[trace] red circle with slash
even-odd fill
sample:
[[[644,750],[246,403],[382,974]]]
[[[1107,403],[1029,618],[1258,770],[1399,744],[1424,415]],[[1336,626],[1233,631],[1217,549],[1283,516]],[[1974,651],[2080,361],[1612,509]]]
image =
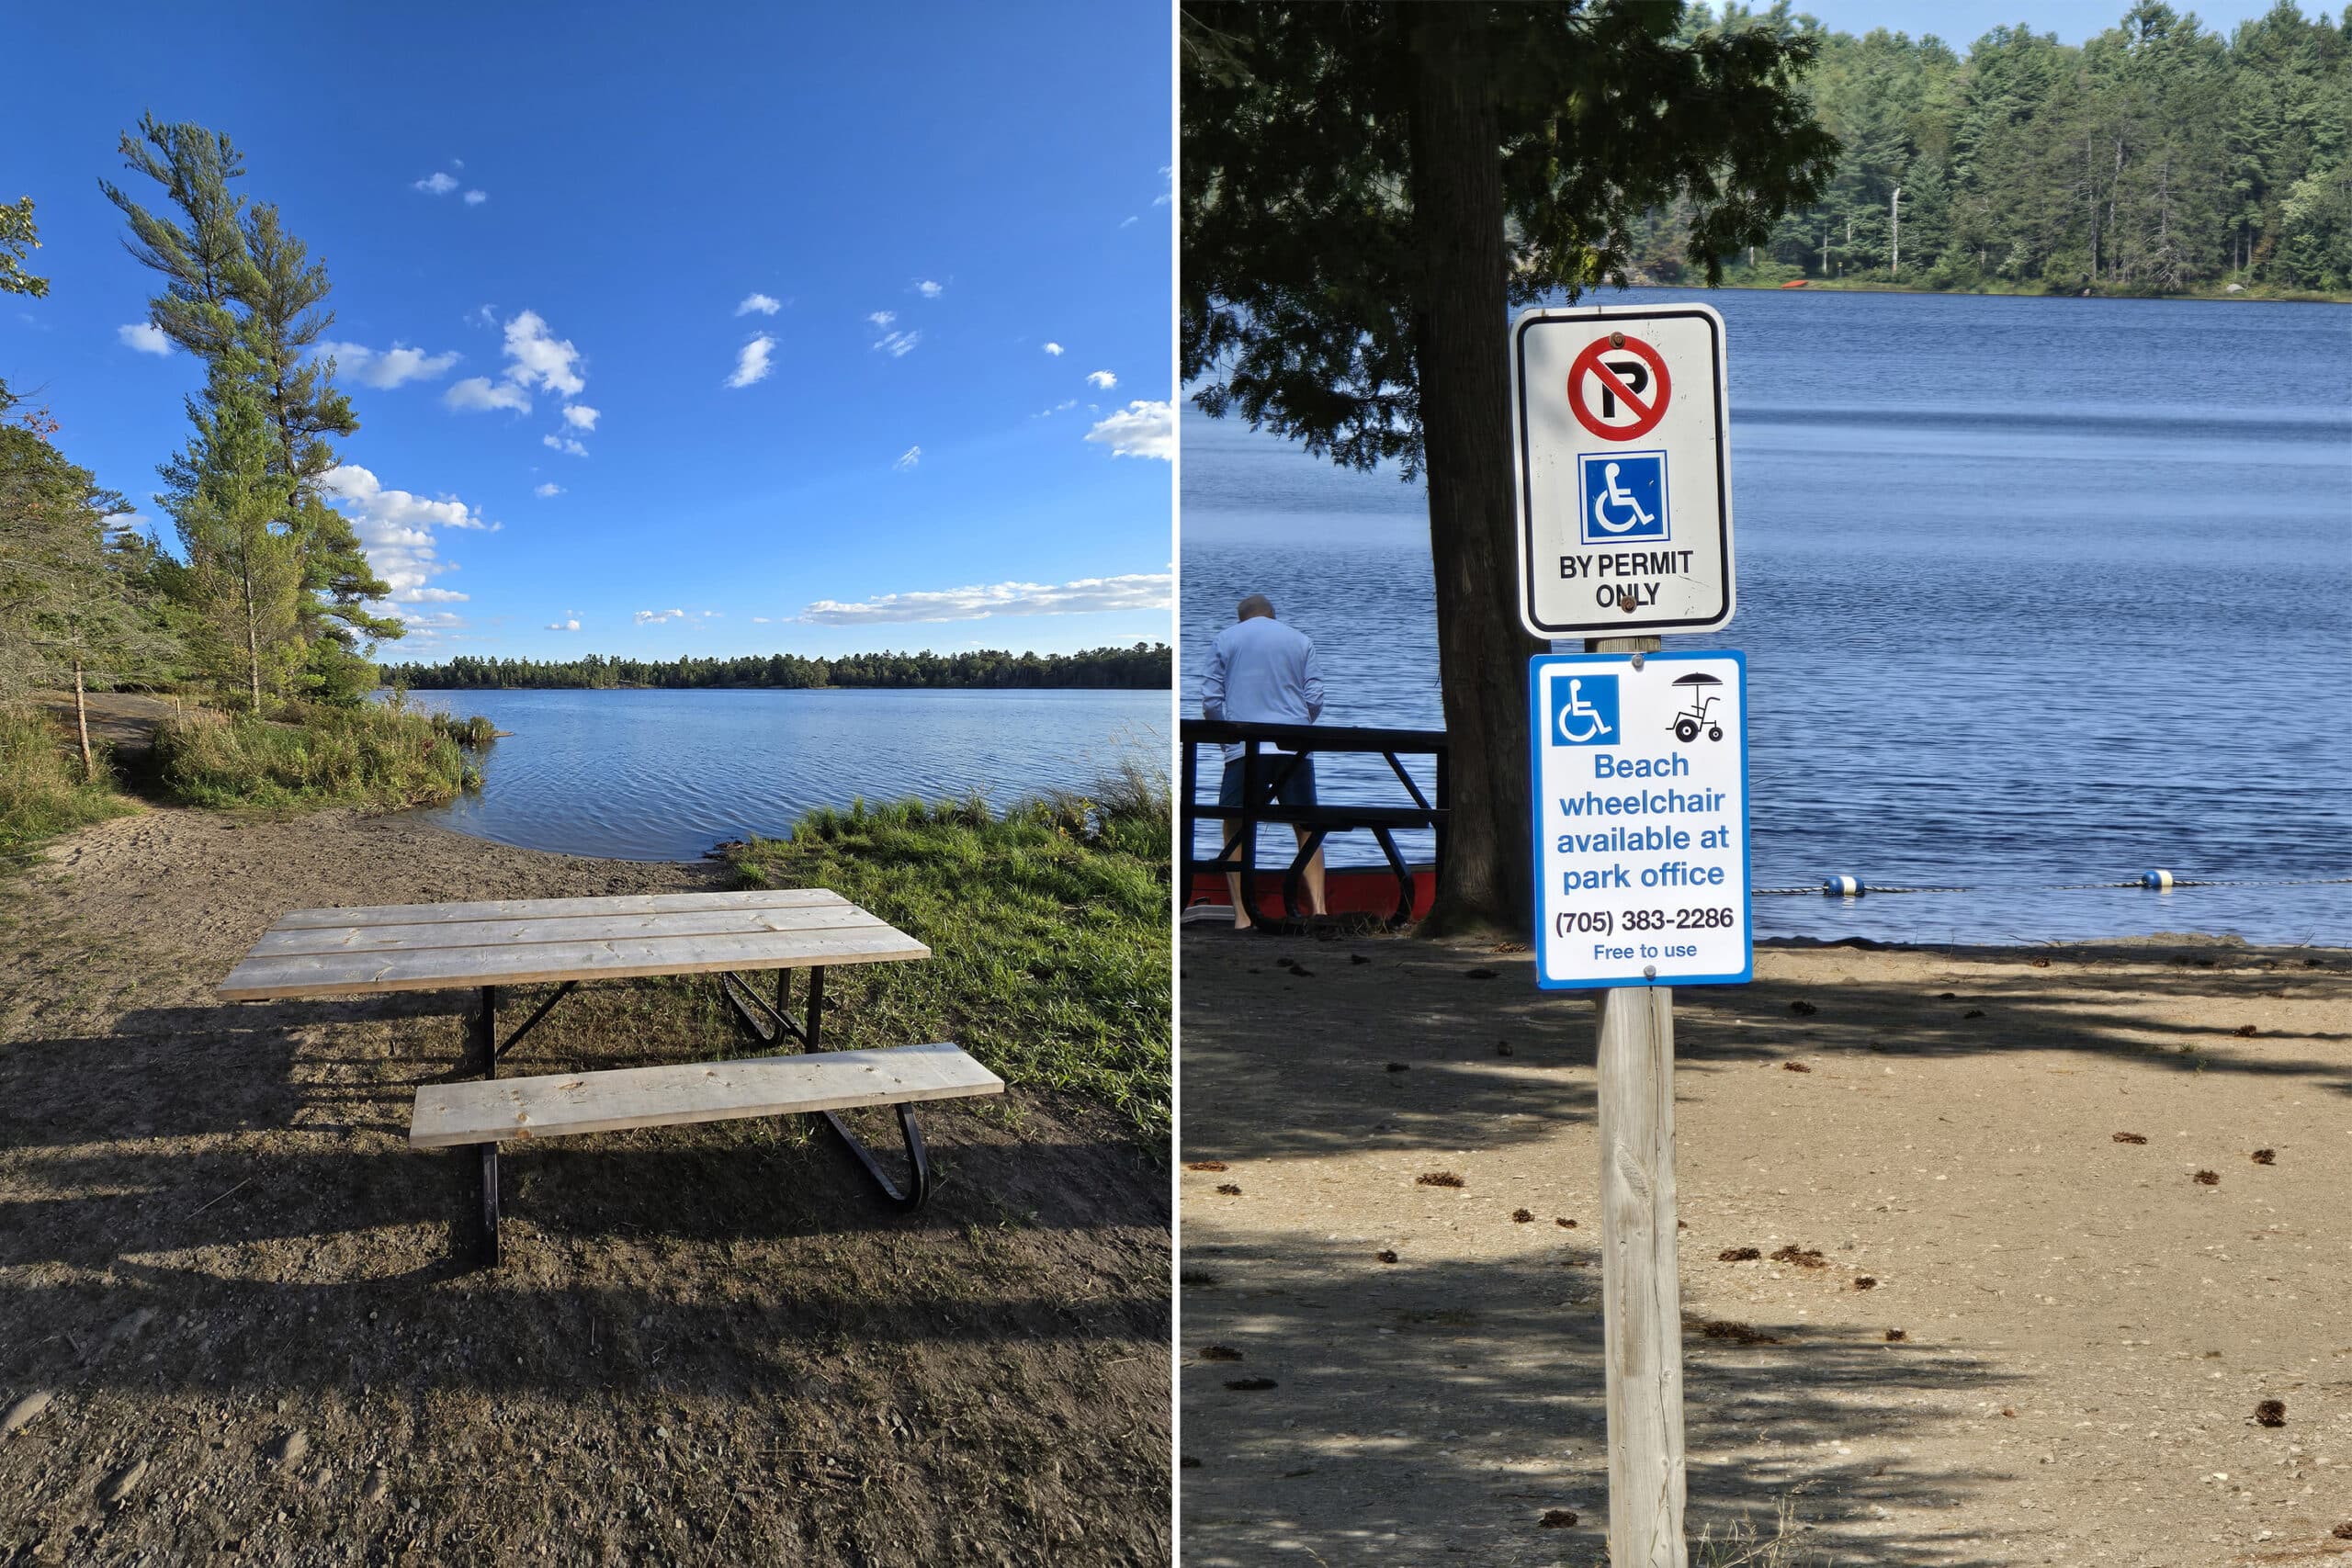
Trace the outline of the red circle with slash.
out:
[[[1597,437],[1612,442],[1631,441],[1649,434],[1662,419],[1671,397],[1670,378],[1664,360],[1648,343],[1626,334],[1618,344],[1606,336],[1595,340],[1577,355],[1568,373],[1566,387],[1569,406],[1582,426]],[[1601,359],[1603,355],[1631,354],[1649,368],[1646,386],[1630,386],[1623,375]],[[1592,391],[1604,409],[1620,403],[1634,416],[1634,423],[1623,424],[1605,423],[1588,400],[1584,383],[1589,378],[1595,383]]]

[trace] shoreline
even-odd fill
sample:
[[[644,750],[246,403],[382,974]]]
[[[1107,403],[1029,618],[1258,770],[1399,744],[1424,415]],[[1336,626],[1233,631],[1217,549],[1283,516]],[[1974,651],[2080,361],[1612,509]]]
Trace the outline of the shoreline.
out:
[[[950,693],[997,692],[1011,694],[1136,692],[1146,694],[1170,692],[1172,688],[1162,686],[1099,685],[1090,686],[876,685],[840,684],[808,685],[717,684],[684,686],[640,684],[620,684],[608,686],[584,685],[440,686],[409,685],[399,688],[411,694],[548,691],[573,692],[805,692],[827,694],[859,692],[929,692]],[[383,684],[375,689],[379,695],[395,688]]]
[[[1888,282],[1805,278],[1803,289],[1788,288],[1786,281],[1735,281],[1728,277],[1716,288],[1760,292],[1891,293],[1975,298],[2047,299],[2080,301],[2088,300],[2352,305],[2352,294],[2339,295],[2298,291],[2283,293],[2257,292],[2253,287],[2235,294],[2222,292],[2149,293],[2009,288],[1937,288]],[[1704,282],[1685,284],[1645,281],[1634,288],[1707,291]]]

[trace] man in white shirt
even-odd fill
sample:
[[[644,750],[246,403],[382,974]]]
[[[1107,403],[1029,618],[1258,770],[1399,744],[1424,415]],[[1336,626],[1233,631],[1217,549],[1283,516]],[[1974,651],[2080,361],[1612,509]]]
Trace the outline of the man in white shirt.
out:
[[[1278,621],[1270,600],[1254,593],[1238,604],[1237,624],[1216,637],[1202,685],[1202,712],[1210,720],[1299,725],[1315,723],[1324,706],[1324,691],[1313,645],[1304,635]],[[1313,758],[1261,748],[1259,760],[1260,789],[1285,767],[1290,770],[1272,794],[1282,806],[1306,807],[1316,805]],[[1230,808],[1244,803],[1245,747],[1227,743],[1218,803]],[[1313,915],[1327,915],[1324,859],[1319,846],[1306,870],[1304,878]],[[1227,873],[1237,931],[1251,926],[1238,873]],[[1226,850],[1230,855],[1241,831],[1238,821],[1227,822]],[[1310,831],[1306,827],[1294,825],[1295,837],[1303,845]]]

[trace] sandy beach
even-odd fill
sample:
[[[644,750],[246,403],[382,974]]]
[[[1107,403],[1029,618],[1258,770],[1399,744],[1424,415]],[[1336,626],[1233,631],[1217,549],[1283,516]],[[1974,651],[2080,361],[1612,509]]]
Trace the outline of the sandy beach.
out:
[[[220,1007],[210,989],[277,916],[293,908],[717,886],[718,866],[583,860],[503,848],[407,819],[334,811],[286,821],[153,808],[67,837],[0,889],[0,1407],[24,1417],[0,1438],[0,1560],[33,1562],[1165,1562],[1168,1483],[1167,1171],[1109,1114],[1080,1100],[1021,1090],[924,1113],[942,1190],[920,1218],[887,1214],[838,1147],[795,1119],[580,1137],[508,1157],[503,1267],[467,1273],[452,1256],[470,1190],[453,1158],[406,1146],[413,1087],[460,1071],[464,993]],[[583,988],[509,1057],[515,1073],[751,1054],[706,985],[649,982]],[[863,1044],[857,976],[841,974],[829,1033]]]
[[[1691,1530],[1762,1526],[1786,1506],[1804,1528],[1795,1562],[1986,1568],[2055,1562],[2178,1568],[2351,1559],[2352,1400],[2352,953],[2186,940],[2029,950],[1781,946],[1758,950],[1755,984],[1677,993],[1677,1123]],[[1526,952],[1371,938],[1270,941],[1199,925],[1182,935],[1182,1535],[1193,1568],[1279,1562],[1598,1565],[1606,1523],[1591,1001],[1534,989]]]

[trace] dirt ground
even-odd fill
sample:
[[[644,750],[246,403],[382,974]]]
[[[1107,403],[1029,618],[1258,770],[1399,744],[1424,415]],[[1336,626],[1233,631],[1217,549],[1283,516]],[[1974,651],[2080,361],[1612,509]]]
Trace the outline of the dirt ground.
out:
[[[0,886],[0,1562],[141,1563],[1166,1562],[1168,1556],[1169,1221],[1166,1167],[1088,1104],[1024,1091],[924,1111],[942,1189],[919,1219],[887,1213],[834,1141],[792,1122],[741,1122],[565,1140],[505,1159],[505,1263],[488,1274],[460,1266],[471,1187],[457,1157],[405,1145],[413,1087],[458,1073],[467,993],[220,1007],[209,990],[280,912],[300,907],[698,888],[716,868],[581,860],[503,848],[403,819],[336,812],[277,822],[153,809],[81,832]],[[515,1073],[750,1053],[705,982],[598,986],[577,992],[507,1059]],[[835,972],[830,1037],[863,1044],[854,970]],[[525,987],[501,1010],[509,1032],[544,992]]]
[[[1677,1119],[1691,1530],[1795,1510],[1808,1562],[1924,1566],[2351,1562],[2352,1373],[2352,953],[2187,942],[2040,950],[1766,948],[1753,985],[1677,992]],[[1188,925],[1182,939],[1182,1538],[1187,1568],[1282,1562],[1591,1565],[1604,1561],[1606,1502],[1593,1074],[1595,1015],[1590,1000],[1536,991],[1525,953],[1366,939],[1282,941]],[[1786,1247],[1820,1254],[1815,1267],[1770,1258]]]

